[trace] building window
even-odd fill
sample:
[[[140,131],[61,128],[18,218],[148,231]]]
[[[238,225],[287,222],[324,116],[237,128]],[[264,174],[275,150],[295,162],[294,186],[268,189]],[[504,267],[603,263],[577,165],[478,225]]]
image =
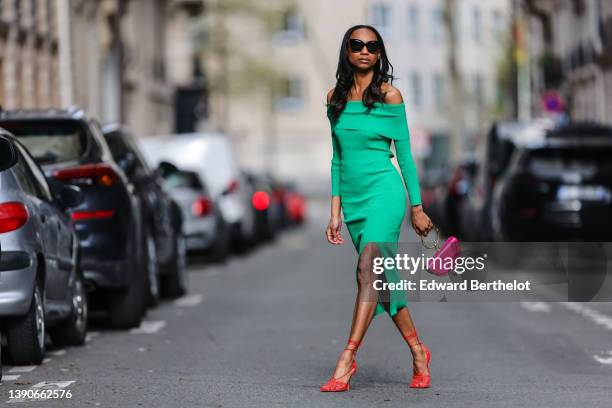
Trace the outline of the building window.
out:
[[[302,16],[298,10],[293,9],[285,12],[282,17],[280,30],[275,34],[274,39],[276,43],[287,45],[296,43],[302,41],[305,37],[305,31],[304,22]]]
[[[22,5],[21,0],[13,0],[13,3],[14,21],[18,26],[21,24],[22,12]]]
[[[479,73],[475,73],[473,80],[473,90],[474,100],[477,106],[483,106],[485,101],[484,77]]]
[[[370,7],[369,20],[371,25],[375,27],[380,33],[384,37],[391,37],[392,26],[391,19],[391,10],[390,6],[383,4],[375,4]]]
[[[297,112],[304,108],[304,86],[303,79],[298,76],[290,76],[281,82],[280,95],[277,101],[277,109],[284,112]]]
[[[472,12],[473,22],[472,29],[473,27],[473,35],[474,41],[477,45],[482,43],[482,15],[480,10],[476,7],[474,7]]]
[[[492,13],[492,19],[493,33],[497,34],[503,31],[503,21],[501,13],[499,10],[494,10]]]
[[[410,42],[411,41],[415,43],[419,41],[420,25],[420,15],[419,10],[417,5],[410,5],[408,11],[408,29]]]
[[[435,74],[433,78],[433,90],[434,100],[435,106],[438,111],[442,111],[446,105],[446,85],[444,76],[440,74]]]
[[[411,76],[411,83],[412,99],[411,104],[416,108],[421,108],[423,105],[423,97],[422,86],[421,75],[415,71]]]
[[[432,17],[432,40],[435,42],[440,42],[443,40],[444,32],[444,20],[443,11],[440,7],[436,7],[432,12],[431,19]]]
[[[34,27],[38,30],[40,31],[39,27],[35,27],[37,26],[37,4],[38,0],[30,0],[30,25]]]

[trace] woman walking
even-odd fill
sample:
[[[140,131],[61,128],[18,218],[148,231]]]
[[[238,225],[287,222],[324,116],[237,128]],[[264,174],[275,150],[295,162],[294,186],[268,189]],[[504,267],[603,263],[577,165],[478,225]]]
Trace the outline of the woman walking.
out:
[[[373,273],[373,259],[385,255],[388,250],[382,243],[398,243],[401,226],[407,209],[404,189],[401,178],[390,160],[393,156],[389,147],[393,139],[399,165],[410,200],[412,225],[418,235],[426,235],[433,226],[429,218],[422,210],[417,171],[412,158],[404,104],[400,91],[391,85],[393,78],[382,38],[376,29],[368,25],[357,25],[350,28],[343,37],[336,76],[336,86],[327,94],[327,113],[331,126],[333,153],[331,164],[332,189],[331,216],[326,232],[328,241],[335,246],[344,242],[341,232],[341,210],[353,243],[358,253],[357,272],[357,294],[348,343],[339,358],[333,376],[321,387],[321,391],[336,392],[349,390],[351,377],[357,372],[355,354],[373,318],[382,313],[388,313],[409,346],[413,357],[413,376],[409,387],[426,388],[430,386],[430,350],[420,341],[406,304],[405,293],[388,292],[386,297],[374,289],[373,282],[382,278],[389,282],[398,281],[398,275],[394,268],[380,276]]]

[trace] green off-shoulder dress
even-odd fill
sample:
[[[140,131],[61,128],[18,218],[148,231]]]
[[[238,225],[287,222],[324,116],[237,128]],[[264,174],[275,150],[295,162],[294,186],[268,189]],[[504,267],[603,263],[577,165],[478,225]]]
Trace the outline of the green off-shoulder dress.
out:
[[[377,102],[370,112],[366,113],[367,108],[361,100],[352,100],[347,102],[345,109],[334,124],[329,104],[327,115],[330,121],[333,151],[331,163],[332,196],[340,196],[345,223],[357,252],[360,256],[368,243],[375,243],[379,246],[381,256],[395,256],[401,227],[407,208],[404,183],[408,192],[411,205],[421,204],[417,170],[410,150],[410,138],[404,103],[392,104]],[[385,312],[393,317],[401,307],[406,307],[406,292],[402,290],[386,291],[384,296],[379,292],[375,316]],[[399,282],[400,276],[396,268],[387,269],[379,276],[389,282]],[[390,147],[392,139],[394,141],[398,164],[405,183],[390,160],[394,157]]]

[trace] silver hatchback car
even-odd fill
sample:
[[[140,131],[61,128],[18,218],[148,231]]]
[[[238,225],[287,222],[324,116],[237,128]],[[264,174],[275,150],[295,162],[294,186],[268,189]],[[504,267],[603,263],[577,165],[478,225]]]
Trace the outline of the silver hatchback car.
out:
[[[24,147],[11,135],[0,128],[0,323],[5,334],[9,358],[12,364],[40,364],[44,358],[46,330],[48,324],[51,339],[55,345],[78,345],[84,343],[87,327],[87,305],[86,294],[79,265],[79,244],[72,223],[64,210],[79,204],[83,198],[78,188],[47,179]]]

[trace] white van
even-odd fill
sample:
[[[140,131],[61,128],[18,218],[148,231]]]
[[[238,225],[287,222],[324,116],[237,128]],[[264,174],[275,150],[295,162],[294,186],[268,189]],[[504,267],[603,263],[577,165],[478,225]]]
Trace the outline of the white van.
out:
[[[151,165],[155,166],[163,160],[174,164],[180,168],[197,172],[207,185],[213,199],[219,206],[225,221],[231,226],[232,241],[240,245],[250,243],[254,236],[254,224],[253,213],[250,209],[250,198],[247,192],[247,187],[231,144],[225,135],[218,133],[191,133],[148,137],[141,138],[139,142]]]

